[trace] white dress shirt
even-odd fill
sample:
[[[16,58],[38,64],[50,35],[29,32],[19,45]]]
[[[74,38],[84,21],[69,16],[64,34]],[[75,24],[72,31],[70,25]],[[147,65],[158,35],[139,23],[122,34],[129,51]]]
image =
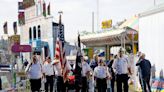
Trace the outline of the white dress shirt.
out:
[[[107,77],[110,76],[109,72],[107,68],[108,67],[102,66],[97,66],[94,70],[94,76],[97,78],[101,78],[102,79]]]
[[[40,63],[38,62],[39,63],[33,64],[31,65],[29,71],[29,75],[30,79],[38,79],[42,77],[42,67]]]
[[[128,58],[124,56],[120,58],[119,58],[114,61],[113,66],[112,66],[114,70],[116,73],[117,74],[128,74],[128,68],[130,67]]]
[[[59,62],[54,65],[55,75],[58,76],[62,76],[62,70],[61,63]]]
[[[50,63],[46,62],[45,64],[44,62],[43,69],[43,73],[45,73],[45,75],[49,76],[54,75],[54,66]]]
[[[86,62],[82,62],[82,76],[85,77],[86,77],[87,72],[91,71],[91,69],[88,63]]]
[[[55,75],[58,76],[64,76],[62,74],[62,70],[61,63],[59,62],[54,65]],[[71,70],[71,68],[70,64],[66,61],[67,62],[66,65],[67,70]]]

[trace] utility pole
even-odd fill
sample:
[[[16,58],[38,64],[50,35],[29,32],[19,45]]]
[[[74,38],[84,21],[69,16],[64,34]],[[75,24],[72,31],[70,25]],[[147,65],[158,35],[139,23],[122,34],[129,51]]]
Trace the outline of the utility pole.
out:
[[[99,0],[97,0],[97,31],[99,31]]]
[[[156,6],[156,0],[154,0],[154,6]]]
[[[94,33],[94,12],[92,12],[92,33]]]

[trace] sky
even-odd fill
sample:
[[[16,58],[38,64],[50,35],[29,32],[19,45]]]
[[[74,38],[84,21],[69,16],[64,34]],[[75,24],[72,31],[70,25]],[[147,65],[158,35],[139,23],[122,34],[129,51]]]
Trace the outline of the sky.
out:
[[[66,41],[70,42],[75,41],[73,40],[77,38],[77,33],[82,31],[86,31],[91,32],[92,30],[92,12],[96,13],[95,14],[94,22],[95,20],[94,27],[95,31],[97,31],[97,29],[101,30],[100,29],[101,23],[102,21],[112,19],[113,23],[115,24],[115,23],[129,18],[150,8],[154,7],[154,0],[99,0],[99,15],[98,20],[99,28],[98,28],[97,27],[97,0],[45,0],[48,5],[49,1],[51,4],[51,13],[54,17],[54,21],[57,22],[58,22],[58,11],[63,11],[62,20],[62,21],[65,26],[65,35]],[[4,34],[3,33],[3,25],[5,21],[8,21],[8,30],[10,35],[13,34],[13,28],[12,26],[14,21],[17,21],[18,10],[17,7],[17,2],[22,0],[0,0],[1,1],[0,6],[0,35]],[[156,0],[156,5],[158,5],[164,3],[164,0]]]

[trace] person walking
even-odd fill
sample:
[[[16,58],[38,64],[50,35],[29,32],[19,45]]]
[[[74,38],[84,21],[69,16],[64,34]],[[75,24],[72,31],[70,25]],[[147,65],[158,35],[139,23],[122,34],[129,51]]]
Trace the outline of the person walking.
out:
[[[25,70],[28,71],[29,76],[30,80],[31,91],[33,92],[37,92],[35,91],[40,92],[41,85],[42,71],[42,67],[36,56],[34,55],[32,59],[32,61],[28,66],[27,68],[29,68]]]
[[[115,57],[112,53],[110,56],[110,60],[108,64],[107,65],[109,69],[110,75],[111,73],[111,78],[112,78],[110,82],[111,86],[111,91],[114,92],[115,78],[115,74],[112,66],[114,61],[117,57],[117,54]]]
[[[128,78],[128,73],[131,74],[131,71],[128,58],[123,54],[123,50],[121,48],[119,51],[119,55],[115,62],[113,64],[113,68],[116,74],[117,89],[117,92],[122,92],[122,83],[124,86],[123,85],[124,89],[124,92],[128,92],[128,87],[129,89],[128,85],[128,81],[129,77]]]
[[[49,57],[48,56],[45,62],[44,61],[43,70],[43,75],[46,80],[45,83],[45,92],[49,92],[49,90],[48,90],[50,86],[50,92],[53,92],[54,76],[54,67],[51,63],[51,58]]]
[[[96,84],[98,91],[99,92],[106,92],[107,88],[107,78],[111,77],[110,76],[110,75],[106,66],[105,66],[103,61],[101,60],[98,61],[98,65],[94,70],[94,76],[96,80]]]
[[[66,87],[65,87],[62,73],[62,69],[61,64],[59,60],[60,59],[57,59],[55,58],[52,64],[54,65],[54,67],[56,79],[57,92],[65,92],[66,91]]]
[[[91,70],[90,66],[89,65],[85,59],[83,58],[85,57],[81,57],[82,65],[82,88],[81,92],[88,92],[88,83],[87,79]]]
[[[91,59],[90,66],[92,69],[93,71],[94,69],[94,68],[98,66],[98,57],[99,59],[98,55],[95,55],[93,60],[92,61]]]
[[[57,92],[66,92],[66,85],[64,81],[63,75],[63,71],[60,60],[55,58],[53,62],[52,63],[54,66],[56,80]],[[71,67],[69,63],[66,61],[67,62],[65,68],[66,66],[67,71],[67,75],[71,70]]]
[[[140,86],[144,86],[142,87],[144,92],[147,92],[146,87],[148,87],[149,92],[151,92],[150,82],[151,70],[151,64],[149,60],[145,59],[145,55],[143,52],[142,54],[139,61],[136,63],[136,66],[139,66],[141,70],[140,72],[141,76],[141,80],[143,84],[143,85]]]

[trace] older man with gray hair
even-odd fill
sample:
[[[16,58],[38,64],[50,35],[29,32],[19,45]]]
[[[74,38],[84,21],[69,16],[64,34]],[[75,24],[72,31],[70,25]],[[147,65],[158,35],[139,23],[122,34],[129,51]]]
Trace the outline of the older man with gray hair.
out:
[[[151,69],[151,64],[149,60],[145,59],[145,55],[143,52],[142,54],[139,61],[136,63],[136,66],[139,66],[141,70],[141,81],[143,82],[140,82],[144,84],[141,84],[142,88],[143,88],[144,92],[147,92],[146,88],[147,85],[149,91],[148,92],[151,92],[150,83]]]

